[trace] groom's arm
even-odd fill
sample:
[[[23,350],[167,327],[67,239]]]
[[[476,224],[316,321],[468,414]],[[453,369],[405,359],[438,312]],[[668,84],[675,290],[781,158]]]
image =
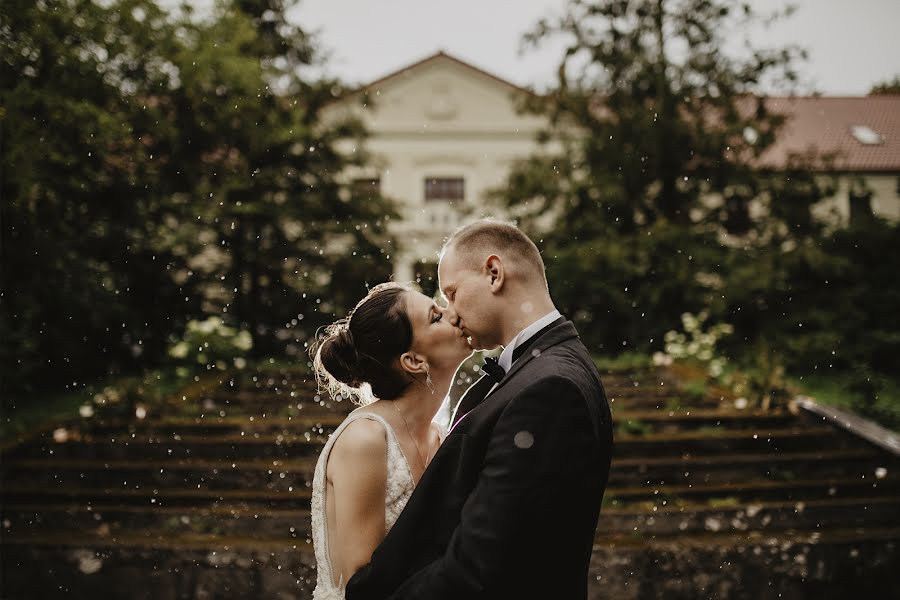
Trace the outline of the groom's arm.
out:
[[[584,473],[584,466],[597,447],[592,422],[583,396],[574,384],[560,377],[537,383],[510,402],[495,426],[477,484],[463,508],[460,521],[443,556],[422,568],[390,595],[391,599],[441,599],[476,598],[486,589],[495,589],[509,571],[535,550],[532,544],[540,543],[527,533],[546,516],[547,511],[560,510],[560,494],[578,493],[574,489],[584,477],[598,477],[595,473]]]

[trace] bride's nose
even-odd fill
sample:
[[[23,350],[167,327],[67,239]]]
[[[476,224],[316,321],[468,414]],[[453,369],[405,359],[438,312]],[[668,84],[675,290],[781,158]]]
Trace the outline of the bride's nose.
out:
[[[459,318],[456,312],[450,307],[445,307],[442,309],[444,317],[449,323],[455,327],[459,327]]]

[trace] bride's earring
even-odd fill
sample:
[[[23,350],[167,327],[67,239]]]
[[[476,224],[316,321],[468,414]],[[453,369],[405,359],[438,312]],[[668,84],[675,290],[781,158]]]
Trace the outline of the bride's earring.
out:
[[[432,394],[436,393],[435,392],[435,387],[431,378],[430,373],[426,367],[426,384],[431,391]]]

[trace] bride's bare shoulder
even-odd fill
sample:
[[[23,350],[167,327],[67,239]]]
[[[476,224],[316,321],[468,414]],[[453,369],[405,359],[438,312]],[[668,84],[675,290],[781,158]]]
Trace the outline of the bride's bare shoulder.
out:
[[[381,463],[386,463],[387,438],[384,426],[376,420],[364,418],[356,418],[346,426],[335,441],[329,459],[329,466],[332,476],[339,475],[342,466],[350,466],[356,474],[367,468],[371,468]]]

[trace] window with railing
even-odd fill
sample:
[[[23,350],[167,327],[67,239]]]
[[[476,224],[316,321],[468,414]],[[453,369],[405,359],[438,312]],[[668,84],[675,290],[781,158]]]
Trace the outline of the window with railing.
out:
[[[463,201],[465,196],[465,191],[464,178],[460,177],[425,177],[425,191],[424,196],[426,201]]]

